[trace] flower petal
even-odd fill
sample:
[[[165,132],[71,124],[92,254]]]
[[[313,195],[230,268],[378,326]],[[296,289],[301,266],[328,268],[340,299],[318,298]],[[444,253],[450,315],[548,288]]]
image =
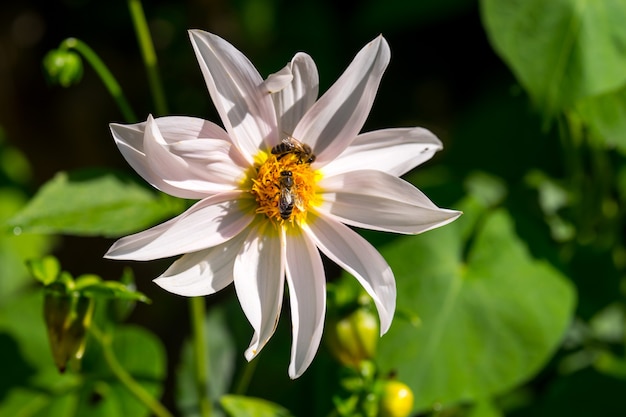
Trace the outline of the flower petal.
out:
[[[247,194],[237,191],[218,194],[198,202],[182,214],[166,222],[144,231],[122,238],[115,242],[105,255],[108,259],[143,260],[152,260],[194,252],[221,244],[231,239],[247,227],[254,217],[250,213],[250,209],[247,205],[255,202],[251,199],[243,198]]]
[[[262,147],[267,147],[271,143],[277,143],[278,139],[276,115],[270,95],[264,87],[263,79],[248,59],[232,45],[223,39],[213,34],[199,30],[190,30],[189,35],[207,86],[216,108],[222,120],[234,143],[245,157],[248,162],[252,163],[254,157]]]
[[[144,141],[143,145],[149,168],[157,177],[162,178],[164,182],[178,189],[187,190],[200,194],[204,197],[225,191],[236,189],[244,174],[244,169],[234,163],[230,156],[231,142],[221,139],[199,139],[167,143],[157,124],[150,115],[145,126]]]
[[[288,86],[293,80],[293,75],[289,64],[277,72],[269,75],[267,79],[264,82],[264,87],[272,94],[276,93]]]
[[[289,370],[289,376],[294,379],[300,376],[308,367],[315,356],[321,340],[325,315],[326,299],[325,275],[321,258],[317,248],[307,235],[301,234],[286,234],[286,276],[289,289],[289,297],[291,309],[293,340]]]
[[[366,168],[385,172],[398,177],[428,160],[438,151],[443,148],[441,141],[427,129],[416,127],[414,128],[399,128],[378,130],[358,135],[351,145],[335,159],[322,168],[325,176],[332,176],[342,173]]]
[[[354,226],[377,230],[408,234],[418,234],[449,223],[460,216],[461,212],[439,208],[420,191],[411,184],[403,180],[380,171],[367,170],[346,173],[323,179],[319,184],[323,202],[317,209],[321,212],[330,215],[344,223]]]
[[[363,238],[346,226],[337,221],[327,217],[318,216],[309,211],[306,224],[302,226],[304,231],[313,239],[320,250],[330,259],[354,276],[360,283],[373,300],[377,308],[381,325],[381,335],[385,333],[390,327],[395,310],[396,298],[396,287],[392,270],[377,250]]]
[[[281,239],[274,227],[265,222],[251,229],[242,248],[234,263],[234,279],[235,289],[242,308],[247,318],[255,331],[249,347],[245,352],[245,356],[248,361],[252,360],[264,346],[273,334],[277,325],[281,309],[284,289],[284,262],[285,254]]]
[[[147,122],[128,125],[116,124],[111,124],[110,128],[116,144],[124,157],[132,167],[136,171],[148,182],[156,188],[171,195],[183,198],[199,199],[207,196],[206,190],[210,187],[203,187],[204,191],[179,187],[166,182],[161,174],[154,171],[144,147],[144,140]],[[161,146],[166,146],[177,143],[187,143],[195,141],[199,138],[210,138],[218,142],[223,142],[225,147],[229,147],[229,140],[225,131],[217,125],[201,119],[189,117],[174,116],[153,119],[157,127],[153,129],[160,131],[159,135],[167,145],[162,144]],[[180,155],[172,152],[162,156],[168,161],[168,165],[180,165],[184,166],[185,162]],[[211,177],[196,168],[195,164],[191,164],[189,175],[194,174],[201,183]],[[230,167],[229,171],[240,169],[235,164],[229,163]],[[220,184],[220,188],[228,188],[228,183]],[[225,159],[230,154],[226,153]]]
[[[319,80],[317,68],[312,58],[308,55],[304,53],[297,53],[292,60],[279,74],[288,72],[291,76],[290,82],[284,85],[272,95],[279,124],[279,136],[292,135],[297,124],[313,104],[317,98],[319,87]],[[276,74],[272,74],[266,82],[270,80]]]
[[[311,146],[317,155],[316,166],[322,166],[332,160],[344,150],[354,139],[362,127],[368,115],[374,100],[380,80],[390,58],[390,51],[387,43],[383,37],[379,36],[360,51],[343,74],[330,88],[308,111],[296,127],[293,133],[293,137]]]
[[[233,281],[233,272],[235,259],[241,248],[247,235],[246,230],[225,243],[203,250],[184,255],[176,261],[160,276],[153,281],[164,289],[172,293],[184,296],[203,296],[215,293],[224,288]]]

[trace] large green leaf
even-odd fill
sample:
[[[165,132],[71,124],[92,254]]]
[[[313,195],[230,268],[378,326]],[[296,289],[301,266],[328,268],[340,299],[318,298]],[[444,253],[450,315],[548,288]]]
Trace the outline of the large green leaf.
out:
[[[16,290],[33,283],[26,265],[26,260],[41,256],[51,249],[53,242],[51,237],[31,234],[27,235],[16,233],[10,229],[4,231],[0,230],[0,306],[4,300],[10,300]],[[16,213],[26,202],[26,197],[22,192],[9,188],[1,188],[0,193],[0,224],[4,223],[7,219]]]
[[[626,81],[626,24],[626,2],[619,0],[481,0],[482,19],[493,47],[509,66],[520,82],[540,107],[551,114],[571,105],[580,98],[601,94],[621,87]]]
[[[29,233],[43,233],[89,235],[118,236],[144,229],[183,210],[183,202],[150,191],[127,178],[111,172],[82,171],[70,173],[61,172],[43,186],[23,210],[10,220],[11,225]]]
[[[626,87],[619,90],[583,99],[577,103],[576,109],[581,117],[591,129],[592,132],[610,147],[616,147],[622,154],[626,154]]]
[[[88,340],[86,353],[83,359],[80,374],[68,371],[61,375],[55,367],[47,340],[42,313],[42,301],[40,292],[31,292],[15,298],[0,309],[0,353],[5,364],[0,385],[0,416],[45,417],[91,416],[95,417],[126,416],[140,417],[149,415],[149,409],[137,400],[114,376],[102,356],[96,340]],[[156,396],[160,394],[165,376],[165,352],[160,342],[154,335],[140,328],[128,326],[121,326],[114,329],[113,350],[121,366],[139,382],[145,390]]]
[[[399,379],[407,383],[415,394],[415,410],[424,410],[438,403],[443,404],[487,398],[510,389],[533,376],[548,359],[558,345],[572,317],[575,299],[573,288],[566,278],[544,261],[534,259],[514,232],[514,221],[506,211],[482,212],[466,204],[463,208],[466,214],[452,224],[420,236],[397,240],[382,251],[396,274],[398,290],[398,309],[412,312],[419,317],[420,326],[416,327],[401,318],[396,318],[389,332],[381,340],[378,359],[382,372],[397,371]]]

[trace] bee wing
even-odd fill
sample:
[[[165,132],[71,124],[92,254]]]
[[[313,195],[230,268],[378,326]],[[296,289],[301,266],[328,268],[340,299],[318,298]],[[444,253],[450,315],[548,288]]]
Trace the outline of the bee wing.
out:
[[[292,196],[294,201],[294,205],[301,211],[304,211],[305,207],[304,206],[303,200],[300,196],[299,194],[294,194],[296,195]]]
[[[279,202],[282,207],[286,207],[292,204],[294,200],[294,196],[292,192],[289,188],[285,187],[284,186],[281,190],[280,197],[280,202]]]

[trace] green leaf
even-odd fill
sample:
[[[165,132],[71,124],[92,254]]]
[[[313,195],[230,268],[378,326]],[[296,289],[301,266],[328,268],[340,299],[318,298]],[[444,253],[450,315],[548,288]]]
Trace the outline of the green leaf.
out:
[[[519,81],[529,93],[539,107],[551,115],[566,107],[571,106],[576,100],[617,89],[626,83],[626,24],[626,3],[621,0],[481,0],[482,19],[489,38],[495,50],[509,66]]]
[[[230,417],[290,417],[291,415],[288,410],[277,404],[261,399],[242,396],[230,395],[225,395],[219,400],[222,406]]]
[[[147,303],[150,303],[150,299],[142,293],[129,288],[121,282],[113,281],[101,281],[95,283],[95,281],[77,288],[83,295],[90,297],[99,297],[112,299],[131,300],[139,301]]]
[[[626,379],[626,360],[618,356],[611,352],[605,350],[601,350],[595,359],[594,364],[595,369],[603,373],[617,378]]]
[[[470,173],[464,182],[469,195],[471,195],[479,201],[483,206],[490,207],[496,206],[503,201],[507,194],[506,183],[501,179],[486,173],[477,171]]]
[[[164,195],[154,193],[121,175],[110,172],[81,171],[70,173],[59,173],[51,180],[43,186],[23,210],[10,220],[10,225],[20,228],[23,232],[86,235],[99,235],[114,237],[123,235],[144,229],[183,210],[183,200],[175,200]]]
[[[97,349],[91,349],[83,360],[83,374],[93,376],[79,393],[81,414],[97,417],[120,416],[147,416],[151,415],[148,409],[135,398],[133,394],[114,377],[106,364],[102,359]],[[136,379],[149,393],[158,398],[162,391],[162,384],[166,375],[166,357],[164,347],[157,337],[141,327],[125,325],[117,327],[113,333],[113,350],[122,367]],[[96,394],[99,401],[92,400]]]
[[[26,260],[35,258],[39,258],[49,251],[53,243],[52,239],[48,236],[19,234],[19,230],[0,231],[0,305],[6,300],[10,300],[16,292],[33,282],[32,275],[28,270]],[[26,197],[20,192],[13,189],[5,188],[0,190],[0,224],[4,224],[7,219],[15,214],[26,202]]]
[[[49,284],[56,280],[61,271],[60,263],[56,257],[50,255],[43,258],[30,260],[27,263],[29,269],[33,276],[45,285]]]
[[[142,404],[114,377],[102,356],[98,344],[92,339],[88,340],[80,374],[72,372],[59,373],[54,364],[48,343],[42,315],[42,301],[40,292],[29,292],[0,307],[0,354],[3,358],[5,378],[0,378],[0,416],[49,417],[81,416],[86,415],[95,417],[124,416],[142,417],[150,415],[149,410]],[[113,329],[113,350],[122,367],[134,377],[147,391],[156,396],[160,395],[166,371],[166,360],[164,348],[158,338],[144,329],[132,326],[118,326]]]
[[[120,294],[120,296],[108,302],[106,307],[108,317],[115,322],[119,323],[125,321],[130,315],[134,309],[137,301],[149,303],[152,301],[137,290],[135,282],[134,274],[131,268],[125,267],[119,281],[119,284],[123,285],[125,293],[130,293],[131,297],[127,297],[127,294]],[[139,295],[142,297],[138,299],[134,296]]]
[[[492,401],[488,399],[481,399],[475,404],[468,413],[466,417],[503,417],[504,414],[500,411]]]
[[[396,275],[399,309],[412,310],[421,318],[421,324],[417,329],[410,323],[396,319],[387,335],[382,338],[377,359],[382,372],[398,371],[398,379],[408,384],[415,394],[415,410],[425,410],[437,403],[445,405],[457,402],[487,398],[506,391],[532,377],[546,362],[559,344],[572,317],[575,299],[574,290],[566,278],[544,261],[533,259],[524,244],[515,234],[513,220],[504,209],[476,215],[477,205],[464,204],[462,208],[466,214],[452,224],[420,236],[396,240],[382,251]],[[475,231],[466,242],[462,237],[468,228],[467,222],[471,222]]]
[[[621,89],[604,94],[586,98],[578,102],[576,106],[576,110],[583,121],[590,127],[591,131],[609,147],[616,147],[622,154],[626,154],[626,87]]]
[[[527,407],[513,414],[521,416],[544,417],[564,416],[571,417],[609,416],[626,416],[626,403],[623,398],[626,387],[626,381],[600,374],[591,368],[565,376],[561,376],[541,389],[543,395]]]

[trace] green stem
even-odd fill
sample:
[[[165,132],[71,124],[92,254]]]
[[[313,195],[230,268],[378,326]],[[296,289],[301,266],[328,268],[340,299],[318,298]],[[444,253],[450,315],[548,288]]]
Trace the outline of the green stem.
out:
[[[200,412],[202,417],[209,417],[212,413],[211,401],[209,397],[208,382],[209,378],[208,374],[209,364],[208,348],[206,344],[206,338],[204,322],[206,309],[205,306],[205,301],[203,297],[190,297],[190,310],[192,326],[194,353],[195,359],[196,383]]]
[[[60,49],[73,49],[82,55],[87,62],[91,65],[102,81],[109,92],[116,102],[125,120],[130,123],[138,121],[133,111],[123,93],[119,84],[104,63],[92,49],[85,43],[75,38],[69,38],[61,42]]]
[[[158,417],[173,417],[173,415],[141,385],[133,378],[119,362],[112,347],[112,340],[111,336],[102,332],[92,323],[90,330],[101,346],[105,360],[110,369],[118,380],[142,403],[149,408],[154,415]]]
[[[129,9],[146,69],[150,88],[152,93],[157,115],[164,115],[168,113],[166,101],[158,70],[157,59],[152,40],[141,2],[140,0],[128,0]]]
[[[240,376],[237,384],[233,391],[234,394],[239,395],[244,395],[247,391],[248,387],[256,369],[259,360],[257,359],[246,364],[243,368],[243,374]]]

